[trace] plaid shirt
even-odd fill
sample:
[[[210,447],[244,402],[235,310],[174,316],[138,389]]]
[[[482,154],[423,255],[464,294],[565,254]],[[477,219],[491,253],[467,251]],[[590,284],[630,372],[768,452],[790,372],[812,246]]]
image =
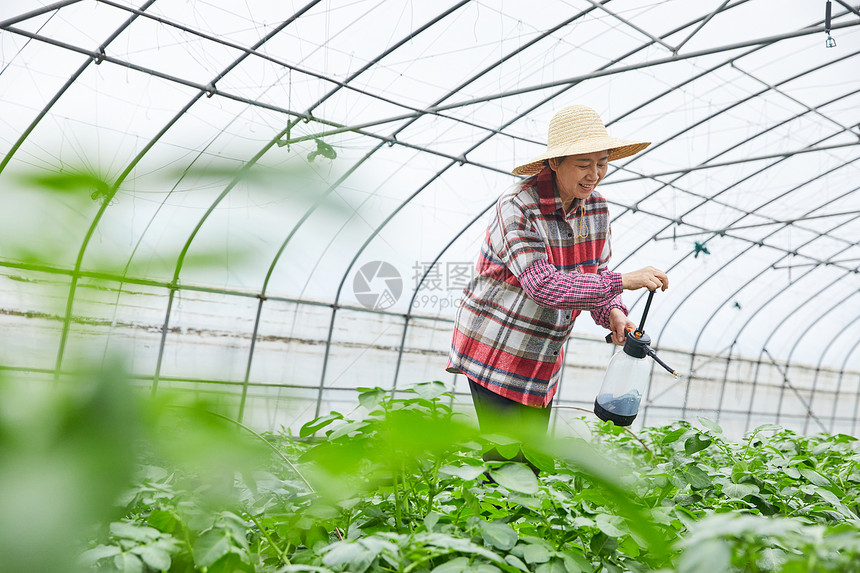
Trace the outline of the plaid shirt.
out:
[[[576,198],[566,216],[550,169],[546,168],[538,174],[514,186],[499,197],[477,263],[475,276],[464,290],[462,303],[457,312],[447,371],[461,374],[500,395],[529,406],[546,407],[555,395],[563,358],[563,346],[580,311],[589,310],[595,322],[608,328],[608,315],[613,307],[628,313],[621,299],[621,275],[606,269],[611,254],[609,216],[605,200],[595,191],[584,202]]]

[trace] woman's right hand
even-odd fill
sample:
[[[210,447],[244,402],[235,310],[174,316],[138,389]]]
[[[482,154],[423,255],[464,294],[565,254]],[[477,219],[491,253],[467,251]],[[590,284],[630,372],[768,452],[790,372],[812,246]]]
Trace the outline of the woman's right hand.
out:
[[[652,266],[648,266],[639,270],[628,273],[622,273],[622,288],[628,290],[635,290],[643,287],[653,291],[660,287],[663,292],[668,288],[668,276],[662,271]]]

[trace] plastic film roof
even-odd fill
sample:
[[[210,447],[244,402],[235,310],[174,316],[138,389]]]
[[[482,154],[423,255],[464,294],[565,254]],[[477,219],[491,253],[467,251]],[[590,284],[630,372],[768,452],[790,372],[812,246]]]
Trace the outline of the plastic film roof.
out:
[[[0,189],[0,264],[13,279],[4,286],[10,314],[46,313],[64,327],[33,342],[10,342],[7,364],[48,371],[61,368],[68,352],[106,344],[86,324],[115,335],[116,324],[143,324],[151,334],[125,334],[141,375],[272,381],[307,377],[313,386],[361,385],[366,378],[398,378],[401,365],[380,351],[414,344],[427,350],[423,374],[442,376],[451,317],[483,236],[487,211],[504,188],[516,181],[510,169],[544,151],[548,121],[559,108],[579,102],[597,109],[613,136],[653,141],[644,153],[612,163],[601,188],[612,213],[613,270],[624,272],[652,264],[669,272],[671,289],[655,296],[648,327],[659,347],[857,370],[860,366],[860,277],[860,12],[848,2],[833,1],[830,33],[837,46],[826,48],[825,2],[760,0],[660,1],[625,0],[416,2],[396,0],[278,2],[69,0],[54,3],[21,0],[0,5]],[[81,175],[86,196],[46,191],[59,173]],[[183,360],[183,339],[198,333],[211,337],[192,363]],[[124,286],[112,294],[113,307],[92,294],[105,279]],[[600,329],[583,318],[574,329],[581,336],[602,336]],[[641,314],[641,293],[624,293],[633,318]],[[332,345],[365,344],[361,353],[335,353]],[[296,367],[290,353],[317,353]]]

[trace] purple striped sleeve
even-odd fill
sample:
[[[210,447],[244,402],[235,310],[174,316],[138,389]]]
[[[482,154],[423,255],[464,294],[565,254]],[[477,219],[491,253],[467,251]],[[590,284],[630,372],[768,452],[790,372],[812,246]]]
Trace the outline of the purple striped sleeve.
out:
[[[525,293],[540,306],[559,309],[574,309],[598,312],[595,322],[600,317],[599,325],[608,326],[609,304],[614,304],[626,311],[621,302],[622,283],[620,274],[605,270],[598,273],[562,273],[544,258],[530,265],[518,278]],[[607,307],[603,313],[603,307]]]

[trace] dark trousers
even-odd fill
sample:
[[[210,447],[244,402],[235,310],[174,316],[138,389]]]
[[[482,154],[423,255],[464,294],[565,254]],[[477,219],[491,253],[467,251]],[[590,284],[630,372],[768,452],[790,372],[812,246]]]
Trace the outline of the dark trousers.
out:
[[[507,434],[513,432],[515,436],[521,433],[526,437],[546,434],[548,427],[551,410],[550,404],[544,408],[527,406],[499,395],[469,379],[469,385],[481,432],[488,434]],[[524,458],[521,449],[514,458],[505,458],[494,448],[483,455],[484,461],[515,461],[528,464],[537,475],[538,469]]]

